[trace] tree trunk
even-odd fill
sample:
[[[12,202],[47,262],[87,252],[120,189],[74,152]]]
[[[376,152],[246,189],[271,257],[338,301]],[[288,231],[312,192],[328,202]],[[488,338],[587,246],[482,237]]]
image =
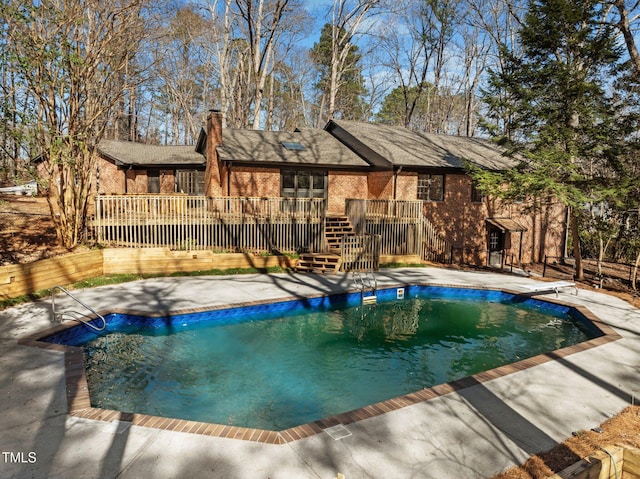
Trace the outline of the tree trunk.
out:
[[[137,128],[137,116],[135,108],[136,100],[136,89],[133,85],[129,92],[129,105],[128,120],[129,126],[129,141],[138,141]]]
[[[271,45],[268,45],[265,57],[265,62],[262,66],[261,72],[255,71],[256,79],[256,83],[254,99],[254,115],[252,128],[256,130],[260,129],[261,116],[262,110],[262,104],[268,69],[271,58]]]
[[[316,127],[320,129],[321,128],[322,128],[324,123],[323,122],[324,116],[323,111],[324,113],[326,95],[323,94],[321,97],[320,105],[318,110],[318,114]]]
[[[338,29],[334,24],[332,35],[332,46],[331,44],[332,52],[330,74],[329,95],[327,113],[327,120],[333,117],[335,112],[335,105],[338,86],[338,81],[341,74],[339,71],[340,67],[338,63],[339,50]]]
[[[628,52],[635,71],[635,77],[640,78],[640,55],[638,51],[633,33],[631,30],[629,17],[624,0],[615,0],[614,3],[619,13],[620,19],[617,25],[623,35]]]
[[[269,131],[272,129],[273,117],[274,101],[275,103],[274,94],[274,74],[272,73],[269,78],[269,87],[268,104],[266,113],[265,124],[265,130]]]
[[[638,274],[638,270],[640,266],[640,249],[637,254],[633,269],[631,281],[631,286],[634,291],[637,291],[637,286],[636,286]]]
[[[598,277],[602,277],[602,264],[605,252],[605,248],[603,238],[602,232],[598,232],[599,244],[599,250],[597,264],[597,271]]]
[[[575,264],[575,280],[583,280],[584,276],[582,260],[581,253],[581,249],[579,233],[579,227],[578,218],[573,209],[572,208],[570,218],[570,226],[572,235],[573,249],[574,258]]]
[[[605,256],[605,253],[609,243],[608,240],[605,245],[602,232],[598,232],[599,242],[599,251],[597,263],[597,276],[600,288],[602,289],[604,280],[602,268],[603,261]]]

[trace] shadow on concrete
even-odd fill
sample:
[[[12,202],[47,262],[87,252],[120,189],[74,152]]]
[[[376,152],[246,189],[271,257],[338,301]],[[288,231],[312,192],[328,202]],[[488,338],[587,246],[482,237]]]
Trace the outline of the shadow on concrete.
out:
[[[456,465],[463,477],[483,476],[483,471],[474,468],[469,458],[462,457],[464,442],[481,440],[485,443],[493,444],[500,455],[517,464],[523,458],[514,450],[519,449],[530,455],[549,449],[557,444],[555,440],[482,384],[473,381],[457,393],[472,410],[472,414],[479,420],[470,425],[469,418],[460,415],[458,408],[450,410],[450,417],[457,421],[452,431],[460,445],[458,449],[445,449],[431,436],[427,427],[421,432],[424,450],[420,458],[404,444],[397,447],[387,447],[386,438],[397,436],[398,426],[391,423],[392,415],[379,416],[374,433],[358,436],[357,454],[345,458],[345,447],[324,434],[312,438],[315,447],[303,447],[301,443],[293,443],[288,446],[268,446],[281,453],[287,448],[304,452],[304,462],[311,468],[315,464],[333,473],[349,471],[346,477],[370,474],[371,464],[357,464],[354,458],[363,452],[375,451],[415,475],[446,460]],[[135,471],[155,472],[159,470],[158,459],[142,452],[157,438],[157,431],[141,445],[137,445],[135,427],[127,428],[112,437],[101,432],[96,433],[103,439],[96,448],[95,435],[91,434],[93,421],[77,419],[86,427],[68,429],[65,419],[66,392],[59,379],[53,384],[28,384],[19,397],[15,397],[8,408],[19,415],[26,397],[51,396],[45,409],[33,408],[33,417],[22,420],[14,427],[36,427],[28,447],[38,452],[38,465],[28,466],[12,477],[54,477],[64,471],[87,470],[95,477],[134,477]],[[152,282],[130,290],[125,286],[109,289],[97,288],[82,294],[119,306],[119,294],[128,295],[120,299],[128,304],[141,304],[159,314],[167,314],[188,304],[188,297],[179,290],[178,281],[167,280],[160,283]],[[212,447],[184,451],[171,470],[177,477],[200,476],[209,472],[212,477],[246,477],[247,462],[236,462]],[[260,276],[261,280],[257,285],[270,284],[285,296],[297,298],[304,302],[310,291],[320,293],[341,292],[351,288],[350,275],[331,276],[288,274]],[[439,281],[437,270],[381,270],[379,279],[389,282],[402,283]],[[621,399],[628,400],[629,393],[562,357],[550,353],[551,357],[572,372],[581,376]],[[38,361],[30,361],[27,347],[15,346],[23,370],[36,377],[49,365],[46,358]],[[211,290],[212,295],[232,295],[234,286],[245,282],[250,288],[256,287],[256,274],[227,277],[230,290]],[[236,446],[246,461],[251,459],[251,453],[264,454],[264,450],[252,442]],[[0,390],[5,391],[13,387],[11,374],[4,372],[0,374]],[[194,286],[206,292],[210,277],[189,278]],[[215,445],[219,438],[205,438],[201,443]],[[173,434],[189,443],[191,435]],[[0,332],[10,331],[11,324],[3,323]],[[48,311],[44,302],[35,306],[44,313]],[[43,356],[60,354],[47,351],[37,353]],[[167,350],[161,354],[169,358],[171,351]],[[72,383],[70,395],[77,393]],[[452,394],[445,399],[457,401]],[[200,298],[200,303],[207,303],[207,298]],[[407,434],[414,434],[409,424]],[[113,296],[103,298],[105,291]],[[131,475],[126,472],[133,463]],[[137,428],[150,434],[147,428]],[[275,465],[268,472],[276,472]],[[629,374],[628,381],[636,380]]]
[[[472,378],[467,378],[464,383],[469,383],[469,387],[458,392],[486,423],[494,427],[529,455],[550,449],[556,445],[556,441],[530,421],[524,417],[491,391],[483,384]],[[500,440],[500,436],[496,435],[495,439]]]

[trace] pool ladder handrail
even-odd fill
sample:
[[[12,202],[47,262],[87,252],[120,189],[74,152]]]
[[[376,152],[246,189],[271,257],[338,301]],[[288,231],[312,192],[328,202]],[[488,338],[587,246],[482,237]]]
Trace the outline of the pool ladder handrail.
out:
[[[377,288],[377,280],[374,273],[372,271],[364,272],[354,271],[352,277],[355,287],[360,291],[363,304],[377,303],[377,298],[376,294]],[[370,290],[373,294],[365,296],[364,292]]]
[[[52,288],[51,293],[51,300],[53,319],[55,321],[60,322],[64,321],[65,316],[69,319],[76,320],[97,331],[103,331],[106,327],[106,319],[94,309],[86,304],[63,287],[58,285]],[[72,310],[60,312],[56,312],[55,295],[56,290],[60,290],[79,304],[99,318],[102,322],[101,328],[90,323],[93,319],[88,316],[88,315],[78,311]]]

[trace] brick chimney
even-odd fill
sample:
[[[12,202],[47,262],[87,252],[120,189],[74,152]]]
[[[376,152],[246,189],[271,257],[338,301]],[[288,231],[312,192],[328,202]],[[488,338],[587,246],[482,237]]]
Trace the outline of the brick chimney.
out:
[[[205,184],[205,194],[208,196],[223,196],[221,164],[216,148],[222,144],[222,113],[218,110],[211,110],[207,118],[206,129],[207,138],[206,145],[206,161]]]

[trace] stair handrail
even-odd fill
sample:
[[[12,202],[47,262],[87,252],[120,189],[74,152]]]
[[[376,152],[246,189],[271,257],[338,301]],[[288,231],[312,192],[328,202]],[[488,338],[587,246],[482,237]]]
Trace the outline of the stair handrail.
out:
[[[420,218],[421,228],[421,241],[420,255],[423,260],[433,260],[435,257],[427,257],[427,248],[433,253],[443,259],[441,261],[446,263],[445,256],[447,253],[451,253],[451,245],[450,241],[440,235],[433,224],[423,212]],[[449,258],[449,263],[453,258]]]
[[[51,297],[52,313],[54,321],[62,322],[66,316],[73,320],[76,320],[97,331],[103,331],[106,327],[106,319],[94,309],[72,294],[66,289],[59,285],[55,285],[51,291]],[[55,298],[55,294],[56,290],[60,290],[79,304],[99,318],[102,322],[101,328],[90,323],[92,322],[82,319],[85,318],[92,320],[88,315],[74,310],[59,312],[56,311]]]
[[[366,271],[365,273],[364,271],[363,284],[365,281],[368,286],[368,290],[369,289],[375,292],[377,289],[377,281],[375,275],[372,271]]]
[[[360,274],[361,273],[357,271],[353,271],[352,274],[352,281],[356,289],[362,293],[364,290],[364,283]],[[360,281],[360,283],[357,282]]]
[[[363,272],[357,271],[353,271],[352,278],[354,284],[356,288],[362,293],[366,290],[371,290],[375,292],[377,289],[377,280],[373,271],[367,271]]]
[[[415,201],[409,200],[379,200],[345,199],[345,213],[349,218],[357,233],[369,231],[369,225],[372,218],[384,217],[388,215],[389,217],[409,219],[417,225],[416,247],[411,249],[424,260],[440,261],[445,263],[452,261],[452,246],[450,240],[438,233],[433,223],[425,214],[423,207],[424,202],[419,200]]]

